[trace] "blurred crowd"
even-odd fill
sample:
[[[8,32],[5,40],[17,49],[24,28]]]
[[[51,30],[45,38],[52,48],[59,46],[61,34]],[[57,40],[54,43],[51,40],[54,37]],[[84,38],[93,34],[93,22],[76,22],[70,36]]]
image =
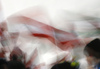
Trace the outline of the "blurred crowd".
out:
[[[52,67],[50,68],[53,69],[85,69],[83,68],[89,69],[100,69],[100,38],[99,40],[98,38],[93,40],[85,46],[84,50],[84,54],[86,57],[87,63],[88,61],[88,66],[86,67],[82,68],[80,63],[79,62],[75,60],[75,56],[71,61],[67,61],[64,59],[58,62],[54,63]],[[0,69],[32,69],[31,66],[29,65],[31,62],[31,60],[28,62],[25,61],[25,54],[21,55],[20,55],[17,53],[15,52],[18,51],[18,52],[21,51],[18,47],[14,48],[12,52],[11,51],[9,59],[11,60],[7,60],[5,57],[6,50],[5,47],[3,48],[1,48],[0,57]],[[42,69],[38,67],[34,68],[33,69]]]

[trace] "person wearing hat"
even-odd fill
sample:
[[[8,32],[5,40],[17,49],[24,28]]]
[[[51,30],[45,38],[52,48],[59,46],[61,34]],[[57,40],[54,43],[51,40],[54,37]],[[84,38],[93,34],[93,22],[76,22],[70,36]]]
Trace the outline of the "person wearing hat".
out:
[[[85,46],[84,51],[84,53],[87,59],[88,65],[88,69],[100,69],[100,39],[97,38],[93,40]]]

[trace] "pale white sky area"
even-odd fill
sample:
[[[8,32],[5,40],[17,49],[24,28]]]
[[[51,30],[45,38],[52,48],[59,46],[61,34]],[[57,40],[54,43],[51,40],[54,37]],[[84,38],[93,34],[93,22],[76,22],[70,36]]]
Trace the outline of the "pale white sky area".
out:
[[[66,19],[73,20],[75,20],[80,19],[79,14],[84,15],[88,15],[93,16],[100,17],[100,12],[99,14],[100,10],[100,0],[2,0],[3,9],[4,15],[5,18],[15,13],[24,9],[36,6],[39,6],[45,8],[46,11],[48,11],[48,15],[49,15],[53,23],[52,22],[52,26],[56,26],[54,27],[59,28],[63,30],[67,29],[70,30],[71,29],[68,29],[70,26],[67,24],[67,28],[64,27],[66,27]]]
[[[83,13],[87,14],[85,13],[93,15],[95,12],[93,11],[99,12],[100,8],[99,10],[100,4],[99,5],[100,1],[100,0],[2,0],[4,11],[6,17],[16,12],[26,8],[39,5],[44,7],[48,9],[49,13],[52,17],[56,15],[57,13],[58,12],[62,10],[70,11],[73,12],[78,12]]]

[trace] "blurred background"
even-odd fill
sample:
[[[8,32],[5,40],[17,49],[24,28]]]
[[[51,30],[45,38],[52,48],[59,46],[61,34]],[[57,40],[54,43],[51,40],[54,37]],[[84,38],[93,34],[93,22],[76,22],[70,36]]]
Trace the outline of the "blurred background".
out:
[[[12,50],[16,47],[17,47],[26,54],[26,59],[27,63],[30,59],[31,61],[32,54],[34,58],[34,51],[36,52],[37,56],[33,59],[31,63],[32,67],[37,66],[40,64],[46,64],[41,67],[41,69],[48,69],[53,66],[52,65],[52,64],[58,62],[64,58],[65,58],[65,60],[71,61],[74,56],[75,58],[75,60],[80,62],[86,63],[82,61],[84,61],[85,57],[83,53],[84,46],[89,42],[95,38],[99,38],[100,32],[100,4],[100,0],[1,0],[0,3],[0,15],[1,33],[0,41],[1,41],[0,47],[3,48],[5,48],[7,51],[6,55],[5,55],[8,60],[9,60],[9,55]]]

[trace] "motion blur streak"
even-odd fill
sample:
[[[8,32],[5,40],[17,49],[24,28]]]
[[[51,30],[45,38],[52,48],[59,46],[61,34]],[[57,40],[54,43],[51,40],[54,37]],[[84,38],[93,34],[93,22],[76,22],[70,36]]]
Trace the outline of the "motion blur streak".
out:
[[[36,69],[50,69],[54,64],[59,63],[65,60],[71,61],[72,59],[73,61],[73,57],[76,57],[75,60],[79,60],[82,62],[80,59],[83,58],[85,58],[82,51],[85,45],[91,41],[93,39],[100,36],[100,24],[99,17],[96,17],[96,16],[89,13],[89,15],[86,14],[88,14],[87,10],[86,12],[84,11],[79,7],[81,12],[78,12],[74,10],[73,9],[79,5],[72,7],[72,11],[69,6],[68,8],[66,9],[70,11],[62,10],[61,11],[62,7],[64,10],[66,7],[59,6],[49,4],[49,6],[47,3],[43,4],[40,4],[44,6],[39,7],[41,6],[32,7],[33,5],[31,4],[26,6],[24,3],[19,2],[19,6],[18,4],[13,4],[18,1],[17,0],[15,1],[9,0],[8,5],[9,3],[9,8],[14,8],[9,11],[6,10],[8,10],[6,0],[0,2],[0,42],[1,40],[0,49],[6,50],[6,55],[5,55],[8,60],[11,59],[12,55],[16,54],[19,58],[18,60],[19,60],[25,63],[26,67],[30,67]],[[50,2],[54,4],[56,4],[56,0],[54,3],[53,0],[52,0],[48,2]],[[1,58],[5,56],[2,54],[0,54]],[[13,3],[12,3],[14,6],[13,5],[12,7],[10,2],[15,2]],[[29,3],[25,0],[25,3],[27,4]],[[20,7],[18,9],[16,6],[16,5]],[[60,3],[61,2],[57,2],[57,5]],[[93,3],[95,2],[92,0],[92,4]],[[84,0],[86,4],[86,2],[88,1]],[[35,2],[37,3],[39,0]],[[70,5],[69,3],[68,6]],[[23,8],[21,7],[24,6]],[[73,11],[75,12],[70,12]]]

